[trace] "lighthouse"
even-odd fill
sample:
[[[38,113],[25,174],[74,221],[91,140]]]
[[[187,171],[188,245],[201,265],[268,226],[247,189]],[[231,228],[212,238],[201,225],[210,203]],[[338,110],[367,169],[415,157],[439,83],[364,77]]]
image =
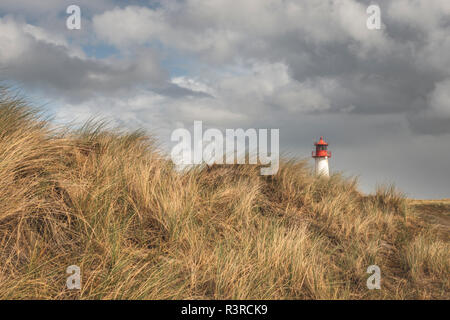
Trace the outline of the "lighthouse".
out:
[[[316,146],[316,150],[312,152],[312,156],[315,160],[315,174],[324,176],[329,177],[329,167],[328,160],[331,156],[331,152],[327,150],[328,144],[323,139],[323,137],[320,137],[320,140],[313,144]]]

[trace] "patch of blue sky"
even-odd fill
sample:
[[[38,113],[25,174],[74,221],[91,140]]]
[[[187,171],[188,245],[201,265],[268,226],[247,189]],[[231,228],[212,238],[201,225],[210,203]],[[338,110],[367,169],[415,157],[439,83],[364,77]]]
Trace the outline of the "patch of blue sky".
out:
[[[113,56],[120,56],[120,51],[115,47],[114,46],[103,43],[98,43],[100,44],[92,45],[86,45],[82,46],[82,48],[84,52],[87,56],[91,58],[102,59],[107,58]]]
[[[163,57],[161,63],[164,69],[168,71],[171,77],[175,77],[192,75],[196,74],[201,64],[195,57],[178,51],[178,50],[167,48],[163,48]]]
[[[160,47],[162,55],[161,65],[168,71],[171,77],[176,77],[187,76],[192,77],[209,75],[210,76],[223,74],[230,75],[243,75],[251,72],[241,64],[229,63],[231,64],[221,64],[209,63],[201,58],[196,54],[178,50],[173,48],[164,47]]]

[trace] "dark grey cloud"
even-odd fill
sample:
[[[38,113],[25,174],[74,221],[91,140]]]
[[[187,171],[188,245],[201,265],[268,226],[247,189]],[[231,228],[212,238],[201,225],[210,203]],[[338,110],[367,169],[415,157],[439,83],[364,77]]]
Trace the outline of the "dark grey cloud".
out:
[[[254,59],[276,63],[281,61],[287,65],[293,80],[302,83],[306,81],[315,82],[319,77],[338,82],[341,93],[332,90],[320,93],[331,102],[325,112],[346,110],[354,113],[373,114],[403,113],[410,121],[410,128],[416,133],[450,133],[450,127],[442,126],[442,117],[450,118],[447,113],[439,114],[430,106],[428,98],[436,84],[450,78],[450,59],[443,54],[450,51],[450,9],[447,1],[380,1],[383,26],[382,30],[368,30],[365,25],[368,16],[365,11],[370,1],[335,0],[324,3],[320,6],[311,1],[296,2],[250,1],[240,6],[230,6],[222,0],[212,3],[188,1],[163,5],[155,10],[139,7],[118,8],[94,17],[94,27],[101,38],[119,47],[158,40],[170,47],[187,52],[193,52],[206,62],[216,66],[231,64],[240,59],[245,61]],[[117,31],[113,25],[120,18],[133,26]],[[423,120],[422,126],[417,126],[418,112]],[[272,99],[271,105],[276,108],[278,103]],[[425,125],[431,126],[428,130],[423,130]]]
[[[91,98],[104,95],[119,96],[136,89],[143,88],[164,94],[180,97],[184,95],[200,95],[200,93],[179,87],[169,81],[169,74],[161,64],[161,58],[158,52],[149,48],[140,48],[122,57],[113,56],[104,59],[88,58],[80,47],[71,47],[65,39],[54,34],[48,33],[43,29],[37,28],[22,21],[17,21],[11,16],[0,18],[0,31],[11,36],[0,36],[0,42],[2,46],[0,50],[0,63],[1,77],[5,80],[13,80],[24,88],[42,90],[54,97],[63,98],[71,103],[84,101]]]

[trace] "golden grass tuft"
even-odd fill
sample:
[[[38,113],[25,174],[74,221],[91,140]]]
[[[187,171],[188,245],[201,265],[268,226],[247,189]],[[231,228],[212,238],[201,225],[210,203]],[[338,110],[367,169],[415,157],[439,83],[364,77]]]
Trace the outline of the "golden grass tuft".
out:
[[[114,132],[91,123],[78,130],[55,130],[24,102],[3,92],[0,98],[0,269],[0,299],[270,299],[362,299],[449,298],[449,243],[426,236],[426,227],[409,214],[406,198],[392,187],[381,187],[374,195],[366,196],[357,191],[357,181],[336,174],[328,179],[312,176],[305,161],[283,160],[278,173],[272,176],[260,176],[258,165],[244,165],[197,167],[178,173],[169,159],[155,147],[155,143],[140,132]],[[82,273],[82,290],[67,290],[65,269],[70,265],[79,265]],[[368,290],[366,269],[372,263],[381,267],[382,290]]]

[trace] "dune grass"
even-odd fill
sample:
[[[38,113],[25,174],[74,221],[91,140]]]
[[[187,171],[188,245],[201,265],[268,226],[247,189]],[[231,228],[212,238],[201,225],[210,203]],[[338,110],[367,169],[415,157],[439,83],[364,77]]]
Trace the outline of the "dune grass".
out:
[[[184,172],[177,172],[169,158],[157,149],[154,141],[140,132],[131,133],[108,130],[91,123],[78,130],[55,130],[24,102],[3,92],[0,101],[0,299],[335,299],[449,299],[449,243],[435,238],[427,225],[410,215],[407,199],[393,187],[380,187],[374,195],[366,196],[357,191],[357,181],[335,173],[329,179],[312,176],[305,161],[283,160],[278,173],[272,176],[260,176],[258,165],[229,165],[192,168]],[[82,273],[82,290],[68,290],[66,268],[70,265],[79,265]],[[381,268],[381,290],[368,290],[366,268],[374,263]]]

